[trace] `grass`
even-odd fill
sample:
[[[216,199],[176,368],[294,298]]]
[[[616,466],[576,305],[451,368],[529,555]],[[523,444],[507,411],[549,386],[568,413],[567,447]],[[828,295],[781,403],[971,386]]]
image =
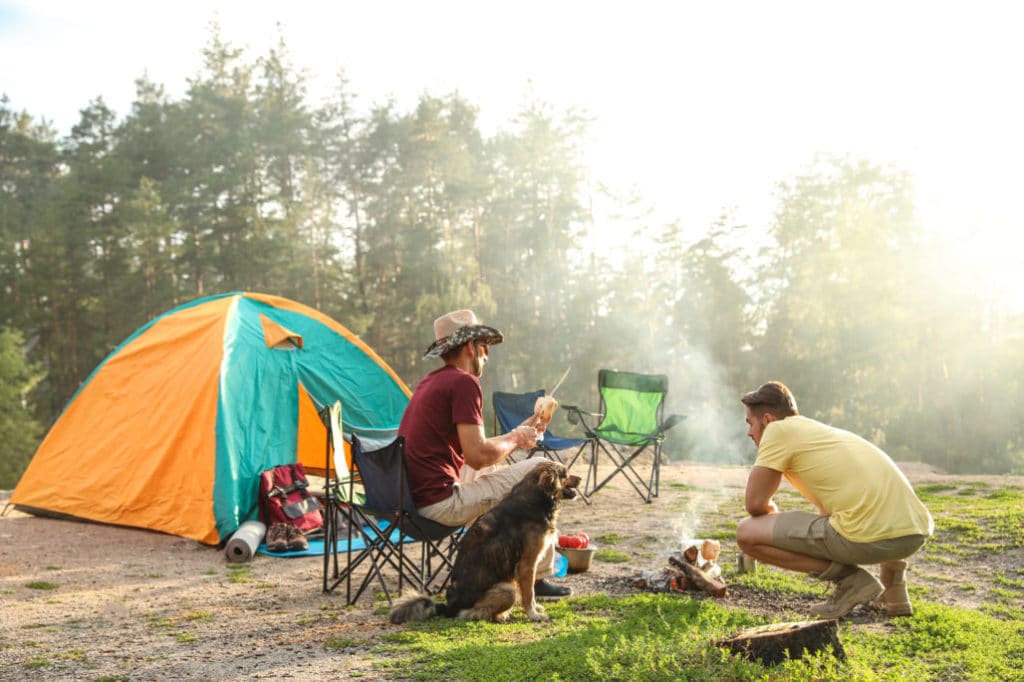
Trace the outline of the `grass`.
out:
[[[920,584],[911,584],[915,615],[863,625],[843,620],[839,635],[848,656],[844,662],[825,654],[768,667],[730,655],[714,643],[746,627],[805,618],[781,609],[770,618],[726,605],[718,600],[674,594],[641,594],[617,598],[601,596],[577,597],[544,605],[553,621],[535,625],[520,613],[508,624],[472,623],[440,619],[409,625],[376,644],[381,669],[388,679],[481,681],[572,680],[646,681],[673,680],[759,680],[763,681],[932,680],[1024,680],[1024,568],[1018,563],[965,578],[950,576],[948,570],[1024,548],[1024,491],[966,483],[921,487],[918,492],[936,519],[936,532],[915,562]],[[764,566],[752,573],[739,575],[725,565],[727,583],[780,597],[821,595],[821,584],[804,576]],[[961,608],[937,603],[952,591],[981,599],[979,609]],[[721,519],[702,535],[726,541],[734,539],[735,519]],[[608,535],[598,538],[606,555],[618,560],[617,537]],[[356,646],[356,642],[338,638],[325,646],[335,650]],[[800,498],[793,498],[787,508],[795,507]]]
[[[879,632],[843,625],[839,634],[848,655],[845,663],[826,655],[786,662],[767,670],[762,665],[730,656],[714,644],[743,628],[765,624],[765,619],[706,599],[697,600],[677,595],[643,594],[621,598],[593,596],[548,605],[552,622],[541,627],[523,619],[509,624],[465,623],[443,619],[409,626],[381,644],[381,653],[401,654],[393,660],[391,672],[398,677],[419,680],[620,680],[624,681],[689,680],[900,680],[910,677],[921,680],[1021,680],[1024,652],[1018,624],[980,613],[923,602],[911,618],[896,620]]]
[[[45,581],[32,581],[28,583],[27,582],[26,587],[30,589],[41,590],[54,590],[59,588],[59,585],[51,582]]]
[[[230,583],[239,584],[248,583],[252,581],[252,567],[248,564],[229,564],[227,569],[228,571],[228,579]]]

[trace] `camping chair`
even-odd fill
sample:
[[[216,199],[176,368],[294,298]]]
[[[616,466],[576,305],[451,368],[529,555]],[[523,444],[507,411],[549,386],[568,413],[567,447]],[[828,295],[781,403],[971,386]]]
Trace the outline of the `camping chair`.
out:
[[[542,389],[524,394],[495,391],[492,396],[494,412],[494,433],[503,434],[510,432],[534,413],[534,406],[538,398],[546,392]],[[527,455],[532,456],[538,451],[551,460],[560,461],[557,451],[575,449],[577,457],[587,440],[585,439],[559,437],[547,429],[535,447]],[[510,455],[507,461],[514,462],[514,458]],[[570,466],[577,458],[573,457]]]
[[[648,503],[659,494],[660,474],[660,463],[665,432],[683,420],[683,416],[674,414],[664,418],[664,404],[668,382],[667,376],[639,374],[601,369],[597,377],[600,400],[599,414],[586,412],[576,406],[564,406],[570,421],[581,425],[590,445],[590,464],[584,488],[585,494],[592,495],[602,488],[615,476],[621,474],[625,477],[644,501]],[[610,460],[615,469],[598,483],[598,460],[601,453]],[[643,476],[638,469],[643,469],[637,458],[648,449],[652,455],[651,469]]]
[[[360,440],[353,434],[351,438],[352,467],[360,479],[365,499],[359,500],[354,489],[354,477],[349,476],[347,493],[341,494],[347,501],[336,506],[340,514],[333,514],[325,543],[334,548],[334,575],[330,582],[325,576],[325,591],[330,592],[345,580],[347,604],[354,604],[375,579],[391,604],[393,593],[383,575],[387,570],[398,574],[397,596],[403,591],[405,582],[419,592],[434,593],[444,588],[449,578],[462,528],[442,525],[421,516],[416,512],[406,476],[405,443],[401,436],[385,447],[371,452],[364,451]],[[338,539],[347,539],[345,568],[340,570]],[[368,571],[353,591],[352,580],[354,571],[364,564]],[[339,519],[346,522],[345,538],[340,538]]]

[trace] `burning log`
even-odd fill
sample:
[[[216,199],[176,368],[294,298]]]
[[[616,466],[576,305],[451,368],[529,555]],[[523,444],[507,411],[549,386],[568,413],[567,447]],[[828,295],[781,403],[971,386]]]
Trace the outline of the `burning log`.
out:
[[[648,589],[657,592],[666,592],[703,591],[716,597],[722,597],[728,594],[727,586],[718,578],[722,568],[715,562],[720,552],[720,544],[713,540],[696,540],[683,542],[684,551],[668,558],[669,566],[653,572],[645,570],[633,584],[638,588]]]
[[[716,642],[716,646],[727,648],[731,653],[743,656],[749,660],[757,660],[766,665],[774,665],[788,659],[800,659],[807,653],[830,650],[838,660],[845,660],[846,656],[845,651],[838,637],[838,620],[820,620],[773,624],[744,630],[734,637]]]
[[[697,547],[690,547],[683,553],[682,558],[675,556],[670,556],[668,561],[671,565],[679,570],[686,576],[688,583],[693,585],[697,589],[704,591],[716,597],[722,597],[727,595],[728,589],[724,582],[709,575],[696,565],[696,557],[689,561],[691,549],[696,556]]]

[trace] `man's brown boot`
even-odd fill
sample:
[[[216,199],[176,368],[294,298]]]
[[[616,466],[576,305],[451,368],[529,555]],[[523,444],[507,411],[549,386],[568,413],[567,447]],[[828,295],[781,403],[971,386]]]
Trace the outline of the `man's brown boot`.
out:
[[[908,564],[904,559],[896,561],[884,562],[880,565],[880,580],[884,590],[880,596],[871,603],[873,607],[885,610],[889,616],[909,616],[913,614],[913,609],[909,599],[905,576]]]
[[[883,587],[873,576],[862,568],[845,566],[834,562],[829,568],[814,577],[821,579],[835,581],[836,590],[828,600],[812,605],[809,610],[815,616],[825,619],[838,619],[852,611],[857,605],[870,602],[883,592]]]

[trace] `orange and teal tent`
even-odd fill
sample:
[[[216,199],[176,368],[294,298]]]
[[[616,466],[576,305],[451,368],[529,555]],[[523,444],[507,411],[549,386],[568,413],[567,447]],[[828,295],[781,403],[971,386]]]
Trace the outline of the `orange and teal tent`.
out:
[[[226,540],[245,520],[257,518],[257,490],[260,471],[299,460],[309,469],[325,468],[326,429],[318,412],[340,400],[344,433],[356,433],[368,446],[384,445],[393,439],[411,392],[390,367],[360,339],[336,321],[302,304],[269,295],[239,292],[198,299],[155,318],[118,346],[87,378],[48,433],[13,492],[10,502],[27,511],[65,515],[94,521],[157,530],[214,545]]]

